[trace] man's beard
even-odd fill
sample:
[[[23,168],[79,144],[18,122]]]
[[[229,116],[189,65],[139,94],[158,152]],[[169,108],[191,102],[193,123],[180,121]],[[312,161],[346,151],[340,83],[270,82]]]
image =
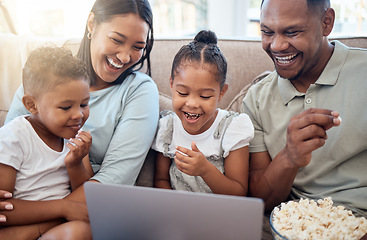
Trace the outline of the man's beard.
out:
[[[283,78],[288,80],[291,81],[297,80],[301,75],[302,74],[304,69],[302,69],[299,71],[293,76],[289,78],[282,76],[278,71],[276,67],[276,65],[274,65],[278,75]]]

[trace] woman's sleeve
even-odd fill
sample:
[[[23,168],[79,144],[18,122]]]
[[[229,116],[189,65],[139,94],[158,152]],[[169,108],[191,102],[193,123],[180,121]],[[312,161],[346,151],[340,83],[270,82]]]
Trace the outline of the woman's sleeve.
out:
[[[5,120],[5,124],[9,122],[18,116],[24,115],[29,113],[22,103],[22,98],[24,94],[23,85],[21,85],[16,91],[11,104],[10,108],[8,112]]]
[[[158,90],[156,84],[151,80],[142,81],[135,89],[130,89],[127,94],[129,94],[124,104],[121,117],[115,128],[115,131],[111,139],[100,169],[92,178],[102,183],[122,184],[133,185],[135,182],[153,141],[157,128],[159,117],[159,99]],[[135,78],[134,81],[140,81]]]
[[[173,119],[171,115],[166,115],[168,116],[163,116],[159,121],[157,133],[155,137],[152,145],[152,149],[159,152],[163,153],[164,151],[164,139],[165,141],[168,136],[165,135],[167,135],[169,118]]]
[[[254,136],[254,128],[252,123],[248,115],[246,114],[241,114],[239,115],[234,117],[226,130],[224,135],[223,140],[222,146],[224,150],[224,158],[228,156],[229,152],[249,145],[249,143],[252,139]]]

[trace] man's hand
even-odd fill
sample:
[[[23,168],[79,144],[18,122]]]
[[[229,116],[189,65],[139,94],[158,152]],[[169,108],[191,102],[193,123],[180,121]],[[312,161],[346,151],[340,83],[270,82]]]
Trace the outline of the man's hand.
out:
[[[287,142],[284,151],[290,160],[290,164],[293,164],[295,168],[305,167],[310,163],[312,151],[316,150],[324,145],[327,138],[327,134],[326,131],[333,127],[341,125],[341,119],[338,112],[325,109],[309,109],[295,116],[291,119],[287,129]]]

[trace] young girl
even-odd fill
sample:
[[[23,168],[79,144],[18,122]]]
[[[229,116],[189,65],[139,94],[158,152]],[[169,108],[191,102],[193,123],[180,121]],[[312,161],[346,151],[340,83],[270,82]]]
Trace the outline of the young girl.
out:
[[[217,45],[217,38],[214,32],[208,31],[201,31],[196,36],[194,40],[181,48],[174,58],[170,80],[170,84],[172,92],[172,103],[174,112],[165,112],[159,122],[159,128],[152,148],[158,152],[155,177],[155,186],[161,188],[200,192],[211,192],[221,194],[239,195],[243,196],[247,195],[248,185],[249,152],[248,145],[254,134],[253,125],[247,115],[230,112],[217,108],[218,104],[228,88],[226,82],[227,62]]]

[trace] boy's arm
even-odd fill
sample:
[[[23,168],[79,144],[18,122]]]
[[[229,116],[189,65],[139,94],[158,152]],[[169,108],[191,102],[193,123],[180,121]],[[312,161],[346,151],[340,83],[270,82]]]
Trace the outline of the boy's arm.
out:
[[[70,181],[72,192],[93,176],[93,171],[89,161],[89,155],[88,155],[92,142],[92,138],[89,132],[79,131],[75,138],[69,140],[70,142],[66,145],[69,147],[70,151],[65,158],[65,163]]]
[[[167,157],[165,157],[162,153],[158,152],[157,151],[156,160],[156,166],[154,180],[154,186],[158,188],[171,189],[172,189],[170,182],[169,170],[171,163],[171,159]]]
[[[79,164],[68,167],[67,165],[67,170],[71,185],[71,187],[72,191],[73,191],[79,187],[85,182],[89,180],[93,175],[93,170],[90,164],[89,157],[87,154]]]

